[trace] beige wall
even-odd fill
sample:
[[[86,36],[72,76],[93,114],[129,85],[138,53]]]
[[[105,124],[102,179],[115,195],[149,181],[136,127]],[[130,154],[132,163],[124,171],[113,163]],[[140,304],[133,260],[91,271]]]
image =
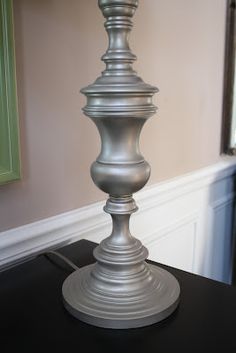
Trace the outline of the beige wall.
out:
[[[17,69],[22,156],[22,180],[8,185],[0,186],[0,231],[21,225],[89,204],[106,197],[93,184],[89,175],[89,168],[99,151],[99,140],[97,132],[91,121],[82,115],[81,109],[86,99],[79,93],[79,89],[95,80],[103,68],[100,58],[106,48],[106,37],[103,27],[103,19],[98,9],[96,0],[14,0]],[[144,80],[159,87],[160,92],[155,100],[159,108],[158,114],[147,123],[143,131],[141,142],[143,154],[152,166],[152,174],[149,184],[177,176],[216,162],[219,158],[222,96],[225,13],[226,0],[140,0],[140,5],[135,17],[135,26],[131,39],[131,46],[139,58],[135,66]]]

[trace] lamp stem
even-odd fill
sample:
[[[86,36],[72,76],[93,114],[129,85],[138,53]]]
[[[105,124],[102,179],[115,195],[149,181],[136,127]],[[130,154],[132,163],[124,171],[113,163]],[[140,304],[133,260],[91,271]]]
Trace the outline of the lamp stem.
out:
[[[138,0],[99,0],[98,4],[106,20],[105,25],[109,40],[109,47],[101,59],[106,63],[106,68],[95,82],[82,90],[88,99],[83,111],[96,124],[101,138],[101,152],[91,167],[91,176],[94,182],[98,187],[109,195],[104,210],[112,216],[113,228],[111,235],[102,241],[94,252],[94,256],[97,261],[94,265],[87,266],[71,274],[63,284],[63,293],[64,303],[69,312],[80,320],[98,326],[112,328],[127,328],[145,326],[161,320],[171,314],[177,306],[179,301],[180,289],[177,280],[168,272],[155,266],[148,265],[145,260],[148,256],[148,252],[138,239],[132,236],[129,229],[129,220],[132,213],[136,211],[137,207],[132,195],[143,187],[148,181],[150,174],[150,167],[140,152],[139,141],[140,134],[144,124],[156,111],[156,107],[152,104],[152,96],[157,92],[157,88],[143,82],[133,69],[132,65],[136,57],[129,48],[128,36],[132,28],[132,18],[138,5]]]

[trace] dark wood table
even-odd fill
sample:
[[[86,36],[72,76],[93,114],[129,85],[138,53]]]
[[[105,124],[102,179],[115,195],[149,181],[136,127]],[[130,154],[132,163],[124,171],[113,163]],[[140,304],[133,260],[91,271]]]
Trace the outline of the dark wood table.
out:
[[[197,352],[236,352],[236,288],[231,286],[161,265],[175,275],[181,286],[181,302],[177,311],[167,319],[162,322],[144,328],[125,330],[116,330],[96,328],[81,322],[70,315],[63,307],[61,292],[62,283],[71,271],[69,267],[56,258],[49,259],[43,255],[17,266],[0,274],[0,352],[15,352],[20,353],[33,352],[55,352],[112,353],[140,352],[144,353]],[[80,267],[94,262],[92,251],[97,244],[83,240],[60,249],[61,253],[69,258]]]

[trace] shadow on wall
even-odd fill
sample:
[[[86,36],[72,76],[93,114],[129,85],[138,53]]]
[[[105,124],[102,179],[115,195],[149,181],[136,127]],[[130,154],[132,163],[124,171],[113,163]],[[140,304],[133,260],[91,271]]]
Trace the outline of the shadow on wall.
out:
[[[236,239],[235,241],[236,235],[236,197],[234,197],[232,211],[232,218],[233,216],[232,223],[232,252],[231,256],[232,262],[232,285],[236,286]],[[236,177],[234,174],[234,192],[236,189]]]
[[[209,238],[206,251],[208,255],[206,258],[207,260],[205,264],[210,278],[230,284],[236,284],[236,268],[234,259],[235,259],[236,246],[235,242],[236,222],[236,173],[231,176],[232,177],[226,179],[225,185],[224,196],[219,197],[219,193],[222,192],[222,186],[218,180],[214,185],[210,193],[209,211],[208,230],[211,235]]]

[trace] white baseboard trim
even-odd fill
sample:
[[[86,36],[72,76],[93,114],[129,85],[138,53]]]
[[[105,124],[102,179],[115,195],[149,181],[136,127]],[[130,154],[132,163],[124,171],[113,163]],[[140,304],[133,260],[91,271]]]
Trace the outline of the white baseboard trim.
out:
[[[103,201],[65,213],[16,228],[5,231],[0,233],[0,269],[5,268],[50,249],[54,249],[63,245],[71,243],[83,238],[99,242],[103,238],[109,234],[111,227],[110,216],[106,214],[102,211],[105,201]],[[153,209],[161,209],[162,205],[168,203],[175,204],[176,200],[184,196],[195,192],[200,189],[207,188],[220,181],[229,178],[236,172],[236,157],[224,158],[216,164],[170,180],[147,187],[135,195],[139,207],[139,211],[134,217],[134,223],[133,228],[139,228],[138,223],[141,219],[143,223],[147,218],[146,229],[149,226],[148,211],[153,212]],[[148,244],[152,244],[154,240],[160,239],[170,232],[170,228],[178,229],[185,219],[195,222],[199,212],[194,204],[192,210],[190,206],[188,214],[184,213],[179,219],[173,221],[169,220],[167,212],[165,214],[166,222],[166,226],[161,225],[160,232],[156,235],[156,224],[150,225],[150,229],[144,234],[138,234],[143,242]],[[217,204],[217,200],[214,200],[214,208]],[[232,198],[232,189],[230,192],[230,198]],[[228,201],[228,195],[223,195]]]

